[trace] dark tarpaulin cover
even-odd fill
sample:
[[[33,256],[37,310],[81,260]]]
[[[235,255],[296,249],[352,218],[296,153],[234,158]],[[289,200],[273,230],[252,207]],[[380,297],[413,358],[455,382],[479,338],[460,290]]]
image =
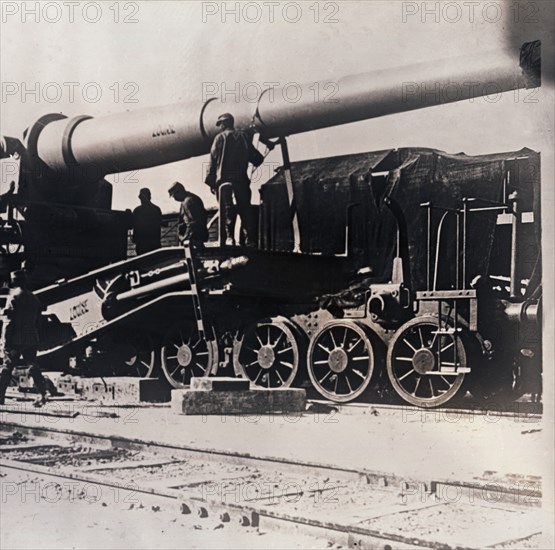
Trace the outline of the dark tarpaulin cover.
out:
[[[515,152],[475,156],[460,154],[453,155],[430,149],[405,148],[298,162],[292,164],[295,198],[301,235],[302,252],[329,255],[345,252],[346,228],[349,224],[351,253],[357,267],[371,266],[374,281],[388,281],[391,275],[391,263],[396,251],[397,221],[391,210],[397,211],[401,232],[401,255],[404,260],[406,282],[415,290],[426,288],[427,212],[419,204],[428,202],[447,208],[461,208],[463,198],[477,198],[483,201],[500,202],[507,170],[512,174],[506,188],[510,192],[518,188],[523,210],[534,210],[539,221],[539,154],[527,149]],[[292,250],[293,244],[290,209],[283,174],[279,172],[261,188],[261,244],[265,250]],[[467,284],[475,275],[487,275],[496,222],[497,211],[468,214]],[[440,245],[437,289],[451,288],[455,282],[455,227],[452,216],[446,216]],[[435,257],[436,233],[441,214],[435,210],[432,219],[432,258]],[[386,198],[391,200],[391,208],[386,205]]]
[[[345,218],[347,206],[358,198],[359,193],[367,193],[367,181],[370,173],[392,150],[381,151],[297,162],[292,163],[293,183],[301,236],[301,249],[307,252],[329,254],[337,254],[344,251],[345,243]],[[293,237],[291,215],[283,173],[279,173],[261,187],[261,210],[260,214],[261,240],[261,248],[268,250],[293,250]]]

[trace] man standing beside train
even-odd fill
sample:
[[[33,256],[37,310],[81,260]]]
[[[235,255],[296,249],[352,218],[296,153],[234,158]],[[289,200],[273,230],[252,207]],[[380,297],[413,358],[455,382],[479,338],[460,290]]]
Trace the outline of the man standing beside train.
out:
[[[169,195],[177,201],[181,203],[179,215],[178,227],[179,239],[182,244],[187,241],[193,246],[197,248],[204,248],[204,243],[208,240],[207,217],[207,213],[201,198],[195,194],[186,190],[184,186],[179,182],[174,182],[168,191]]]
[[[19,270],[11,273],[11,288],[8,295],[5,308],[2,313],[3,319],[0,347],[3,354],[3,366],[0,371],[0,404],[4,404],[5,394],[15,368],[20,360],[28,367],[27,375],[32,379],[39,396],[34,404],[39,407],[46,402],[47,383],[40,370],[36,361],[37,349],[39,341],[38,324],[42,307],[39,300],[27,287],[26,275],[24,270]]]
[[[252,144],[250,137],[244,132],[234,129],[234,117],[229,113],[224,113],[217,118],[216,126],[221,127],[221,131],[215,138],[211,148],[209,169],[205,182],[214,193],[218,193],[225,230],[226,245],[235,245],[233,231],[235,223],[233,204],[233,197],[241,220],[242,228],[246,235],[245,244],[249,246],[254,246],[256,242],[255,233],[255,225],[252,214],[250,180],[247,173],[249,162],[256,167],[261,165],[264,159]]]
[[[160,234],[162,218],[162,214],[160,208],[151,202],[151,191],[147,188],[142,188],[139,193],[139,197],[141,205],[134,209],[133,214],[133,241],[136,246],[136,251],[137,255],[141,255],[161,247],[161,239]]]

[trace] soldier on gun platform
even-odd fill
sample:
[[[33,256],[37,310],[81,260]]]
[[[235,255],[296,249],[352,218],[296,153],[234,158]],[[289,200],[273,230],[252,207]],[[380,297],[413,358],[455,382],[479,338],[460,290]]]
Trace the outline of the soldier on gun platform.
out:
[[[151,202],[151,191],[147,188],[142,188],[139,193],[139,198],[142,204],[133,210],[133,242],[135,243],[137,255],[141,255],[161,247],[160,231],[161,227],[162,215],[160,208]]]
[[[31,377],[39,395],[33,405],[40,406],[46,402],[47,383],[36,362],[37,349],[39,340],[38,325],[41,309],[40,301],[27,287],[27,283],[25,271],[19,270],[11,273],[11,287],[3,313],[4,319],[1,336],[0,346],[3,353],[3,366],[0,372],[0,404],[4,404],[5,394],[12,376],[13,370],[18,364],[21,359],[28,368],[27,374]]]
[[[227,183],[231,184],[221,188],[219,198],[223,212],[223,221],[225,225],[226,239],[225,245],[235,245],[233,231],[235,221],[233,206],[233,196],[235,200],[243,229],[246,234],[245,245],[254,246],[256,242],[255,235],[255,226],[252,214],[250,180],[247,173],[249,162],[256,167],[260,166],[264,159],[252,144],[250,137],[246,133],[234,129],[234,117],[229,113],[224,113],[218,117],[216,125],[221,127],[221,132],[215,137],[210,154],[210,165],[205,182],[211,189],[213,193],[217,193],[220,187]]]
[[[180,242],[182,244],[187,241],[193,246],[200,248],[204,248],[204,242],[208,241],[207,214],[202,199],[194,193],[187,191],[181,182],[174,182],[168,191],[169,195],[177,201],[181,203],[179,215],[178,229]]]

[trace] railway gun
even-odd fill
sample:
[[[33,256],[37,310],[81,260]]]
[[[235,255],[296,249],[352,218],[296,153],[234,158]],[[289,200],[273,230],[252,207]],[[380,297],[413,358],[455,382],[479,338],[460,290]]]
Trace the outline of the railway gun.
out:
[[[523,44],[519,58],[503,53],[389,69],[339,79],[335,102],[287,102],[268,89],[254,103],[228,105],[215,98],[201,105],[173,105],[102,117],[46,115],[25,131],[25,140],[2,138],[2,180],[11,179],[2,196],[2,276],[26,262],[34,290],[42,304],[40,357],[41,367],[89,375],[127,374],[144,377],[164,376],[174,388],[187,387],[192,377],[235,374],[267,389],[310,383],[323,397],[338,402],[349,402],[371,389],[380,393],[391,391],[410,404],[426,408],[442,405],[468,391],[478,396],[541,394],[540,154],[530,150],[479,156],[453,155],[430,149],[403,148],[291,163],[286,139],[289,135],[487,94],[493,81],[500,92],[540,86],[540,44],[536,42]],[[219,113],[232,110],[238,127],[270,148],[281,147],[284,165],[262,186],[258,220],[258,247],[224,246],[221,238],[202,249],[173,245],[127,259],[128,215],[111,209],[111,185],[105,175],[155,166],[208,153]],[[406,92],[402,82],[418,82],[422,88],[458,84],[459,95]]]

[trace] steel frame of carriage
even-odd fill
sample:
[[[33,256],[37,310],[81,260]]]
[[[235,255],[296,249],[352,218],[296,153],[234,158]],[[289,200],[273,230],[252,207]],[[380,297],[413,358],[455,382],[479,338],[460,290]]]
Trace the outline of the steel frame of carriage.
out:
[[[514,389],[514,349],[498,350],[499,342],[506,341],[507,328],[524,323],[535,325],[540,315],[538,301],[520,301],[508,307],[502,299],[479,287],[411,292],[401,280],[384,284],[369,285],[362,305],[331,312],[314,300],[304,301],[263,295],[258,288],[254,293],[236,290],[228,282],[220,288],[208,288],[199,283],[188,290],[166,293],[127,313],[113,326],[104,326],[98,332],[133,335],[138,345],[134,364],[142,361],[143,367],[134,374],[157,377],[159,364],[167,380],[176,388],[187,387],[192,377],[234,374],[251,380],[254,385],[269,389],[296,385],[308,379],[322,396],[335,402],[348,402],[360,396],[371,386],[392,387],[398,395],[408,403],[422,407],[435,407],[446,403],[469,388],[475,395],[486,395],[490,386]],[[273,254],[251,251],[254,271],[274,270]],[[243,251],[215,248],[195,258],[195,264],[208,257],[224,257]],[[284,259],[294,265],[300,256],[290,253]],[[504,313],[496,318],[490,312],[501,309]],[[537,344],[532,352],[540,354]]]

